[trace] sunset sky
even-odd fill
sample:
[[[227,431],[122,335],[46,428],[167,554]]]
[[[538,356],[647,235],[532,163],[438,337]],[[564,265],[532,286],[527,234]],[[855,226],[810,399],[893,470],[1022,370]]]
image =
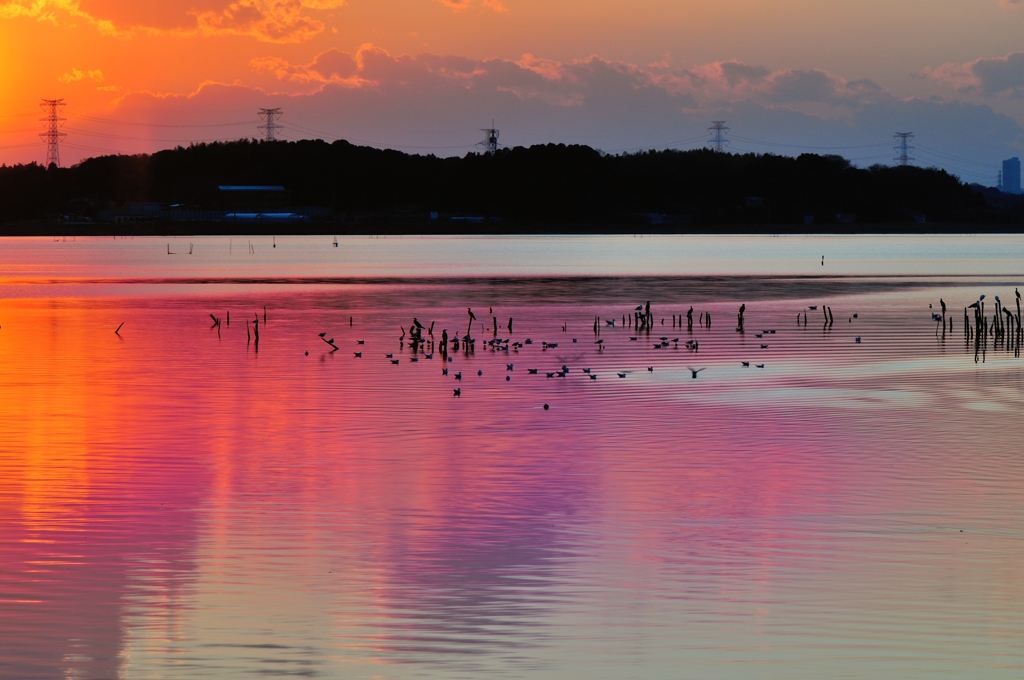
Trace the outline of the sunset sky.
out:
[[[508,146],[549,142],[583,143],[612,152],[653,148],[694,148],[706,143],[709,121],[724,118],[731,129],[732,150],[797,154],[804,151],[841,154],[862,165],[892,162],[893,131],[914,131],[917,164],[943,166],[968,181],[995,184],[999,160],[1024,153],[1024,5],[1021,0],[715,0],[387,0],[165,0],[147,3],[124,0],[0,0],[0,163],[43,161],[39,99],[61,97],[67,101],[62,165],[104,153],[152,151],[191,142],[256,136],[258,106],[282,106],[283,137],[337,139],[446,156],[469,152],[493,118]]]

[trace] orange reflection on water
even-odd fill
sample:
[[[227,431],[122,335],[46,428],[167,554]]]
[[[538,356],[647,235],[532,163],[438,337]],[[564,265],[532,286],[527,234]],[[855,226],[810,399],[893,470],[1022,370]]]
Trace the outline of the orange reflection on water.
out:
[[[751,325],[779,326],[766,351],[724,322],[737,306],[725,293],[705,304],[726,327],[700,332],[701,354],[629,340],[629,329],[603,329],[606,350],[595,349],[590,325],[595,314],[616,315],[634,302],[587,281],[573,303],[572,283],[522,281],[497,285],[366,285],[236,290],[196,287],[187,295],[7,300],[0,303],[0,536],[1,671],[19,677],[209,674],[228,677],[260,672],[471,675],[506,670],[539,677],[625,675],[644,648],[643,667],[663,670],[689,663],[712,674],[741,660],[827,670],[857,644],[856,669],[894,676],[922,675],[955,636],[960,651],[943,662],[964,669],[994,655],[1018,664],[1014,637],[1022,628],[1021,561],[1019,461],[1012,446],[973,447],[993,424],[963,404],[1018,405],[1019,364],[1001,356],[978,368],[953,338],[944,345],[872,294],[831,304],[863,311],[863,325],[833,330],[784,326],[803,299],[747,299]],[[443,377],[439,352],[414,354],[397,336],[413,316],[462,331],[466,306],[489,307],[516,318],[516,339],[535,339],[519,351],[458,353]],[[651,296],[667,309],[686,309],[687,282],[668,281]],[[260,349],[246,339],[246,320],[260,319]],[[758,356],[770,366],[759,373],[738,363]],[[922,378],[913,374],[918,360],[938,361]],[[686,367],[696,361],[710,368],[694,381]],[[316,333],[325,332],[342,348],[333,354]],[[571,368],[566,378],[544,377],[565,363]],[[956,617],[973,622],[970,631],[949,625]],[[211,329],[210,312],[225,322]]]

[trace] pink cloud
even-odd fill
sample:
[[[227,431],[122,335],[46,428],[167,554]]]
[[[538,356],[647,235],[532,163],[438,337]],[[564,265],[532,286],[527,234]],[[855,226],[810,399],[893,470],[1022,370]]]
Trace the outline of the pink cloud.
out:
[[[991,58],[982,58],[962,64],[946,63],[937,67],[925,69],[919,74],[923,77],[947,84],[962,92],[971,92],[990,97],[1015,98],[1024,96],[1024,52],[1014,52],[1003,57]]]
[[[883,100],[891,96],[880,86],[868,80],[850,81],[822,69],[785,69],[772,71],[764,67],[731,60],[700,65],[670,75],[678,86],[688,90],[703,103],[753,101],[772,106],[802,107],[811,106],[831,108],[837,111],[854,110],[865,105]]]
[[[540,100],[555,106],[578,106],[589,100],[649,92],[676,102],[680,108],[718,106],[743,101],[757,101],[767,106],[798,108],[805,106],[847,111],[891,96],[872,81],[849,81],[823,70],[772,70],[736,61],[715,62],[686,69],[675,69],[666,61],[645,66],[593,56],[573,61],[558,61],[525,54],[519,59],[477,59],[426,54],[397,56],[369,43],[352,55],[332,49],[322,53],[306,64],[295,64],[277,57],[260,57],[249,62],[255,72],[273,74],[292,94],[309,93],[333,84],[393,91],[420,91],[426,89],[456,87],[473,90],[511,93],[523,100]]]
[[[250,66],[258,72],[271,72],[280,80],[285,80],[297,83],[316,83],[320,84],[349,82],[356,84],[351,79],[355,76],[358,66],[355,58],[334,48],[332,48],[317,55],[311,63],[294,65],[283,59],[275,57],[263,57],[250,60]]]
[[[538,74],[546,79],[555,81],[560,80],[568,75],[560,62],[553,60],[537,58],[528,53],[522,56],[515,64],[520,67]]]

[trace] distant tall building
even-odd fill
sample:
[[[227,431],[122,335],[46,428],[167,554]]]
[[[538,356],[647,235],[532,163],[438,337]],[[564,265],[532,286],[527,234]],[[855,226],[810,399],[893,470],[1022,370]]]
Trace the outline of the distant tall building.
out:
[[[1002,180],[1000,189],[1005,193],[1021,194],[1021,164],[1019,158],[1015,157],[1003,161],[1002,166]]]

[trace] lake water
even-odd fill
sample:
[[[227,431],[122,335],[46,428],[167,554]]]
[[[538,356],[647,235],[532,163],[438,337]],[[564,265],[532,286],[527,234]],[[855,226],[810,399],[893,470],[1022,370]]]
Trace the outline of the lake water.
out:
[[[0,239],[0,678],[235,678],[291,676],[334,678],[1021,678],[1024,671],[1024,365],[1008,343],[966,341],[963,309],[984,294],[989,316],[996,296],[1016,315],[1015,287],[1024,284],[1024,237],[672,237],[351,238],[155,239]],[[476,315],[474,351],[415,348],[400,340],[413,318],[453,335],[466,333],[468,306]],[[623,326],[623,317],[649,300],[655,325],[649,334]],[[931,316],[945,300],[954,328],[943,333]],[[673,323],[693,306],[693,332]],[[496,337],[524,344],[506,351],[489,346]],[[738,305],[745,304],[745,333],[735,331]]]

